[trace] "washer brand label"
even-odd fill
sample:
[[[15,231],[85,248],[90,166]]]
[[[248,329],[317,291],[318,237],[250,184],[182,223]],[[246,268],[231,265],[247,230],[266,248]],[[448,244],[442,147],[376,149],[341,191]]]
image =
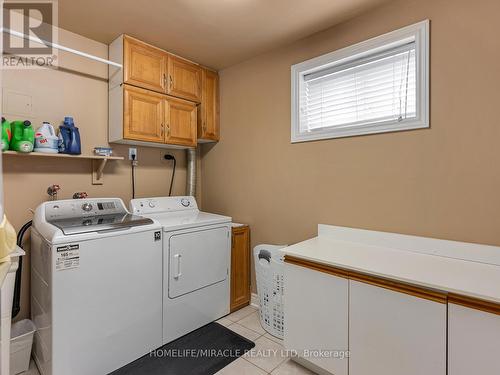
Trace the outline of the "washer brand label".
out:
[[[67,269],[78,268],[80,260],[79,249],[79,244],[72,244],[74,245],[59,246],[56,250],[56,270],[58,271]]]
[[[157,241],[161,240],[161,231],[155,231],[154,234],[154,240]]]
[[[79,250],[79,245],[77,244],[75,245],[71,245],[61,246],[57,247],[57,252],[62,252],[72,250]]]

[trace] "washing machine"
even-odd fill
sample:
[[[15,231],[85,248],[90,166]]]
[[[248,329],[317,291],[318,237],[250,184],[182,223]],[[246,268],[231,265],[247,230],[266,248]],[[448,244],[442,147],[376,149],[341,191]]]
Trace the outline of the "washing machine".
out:
[[[153,219],[163,226],[163,344],[168,343],[229,313],[230,297],[230,279],[231,217],[203,212],[199,211],[195,198],[188,196],[167,197],[135,199],[130,202],[130,212]]]
[[[100,199],[66,200],[45,202],[36,209],[33,220],[31,254],[31,302],[32,318],[37,328],[34,341],[33,355],[42,375],[103,375],[113,371],[161,346],[162,338],[162,232],[159,224],[150,219],[130,214],[120,198]]]

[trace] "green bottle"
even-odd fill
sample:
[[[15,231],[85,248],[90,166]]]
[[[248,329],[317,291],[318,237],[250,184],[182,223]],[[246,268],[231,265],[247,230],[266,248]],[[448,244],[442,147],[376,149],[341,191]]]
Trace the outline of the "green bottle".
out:
[[[34,146],[35,132],[32,126],[30,121],[24,121],[16,120],[11,123],[12,133],[12,138],[10,144],[10,149],[15,151],[28,153],[32,151]]]
[[[2,123],[1,144],[2,151],[5,151],[9,149],[9,146],[12,134],[11,131],[11,125],[3,116],[1,119]]]

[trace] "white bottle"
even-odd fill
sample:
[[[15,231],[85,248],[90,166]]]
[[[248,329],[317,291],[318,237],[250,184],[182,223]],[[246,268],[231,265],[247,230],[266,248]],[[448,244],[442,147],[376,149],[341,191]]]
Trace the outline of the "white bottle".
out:
[[[58,153],[58,138],[55,133],[54,127],[48,122],[43,122],[43,124],[36,130],[35,135],[35,145],[34,152],[53,153]]]

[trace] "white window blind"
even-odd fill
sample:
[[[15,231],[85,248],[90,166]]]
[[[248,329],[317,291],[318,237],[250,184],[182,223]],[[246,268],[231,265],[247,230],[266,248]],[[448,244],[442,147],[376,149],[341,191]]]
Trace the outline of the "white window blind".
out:
[[[415,46],[412,44],[401,48],[339,67],[305,75],[301,95],[301,115],[300,130],[305,131],[333,127],[353,127],[362,126],[367,123],[390,121],[402,121],[416,116],[416,85],[415,62]]]
[[[415,35],[408,35],[408,30],[404,29],[404,35],[398,35],[398,30],[392,39],[386,34],[381,42],[377,44],[377,37],[370,41],[363,51],[359,46],[347,47],[354,49],[351,57],[343,50],[298,64],[292,68],[292,78],[296,79],[292,86],[292,141],[301,141],[415,128],[428,127],[427,100],[427,66],[422,64],[427,57],[426,33],[423,38],[418,32],[427,31],[426,22],[409,27],[415,29]],[[331,61],[327,59],[332,55]]]

